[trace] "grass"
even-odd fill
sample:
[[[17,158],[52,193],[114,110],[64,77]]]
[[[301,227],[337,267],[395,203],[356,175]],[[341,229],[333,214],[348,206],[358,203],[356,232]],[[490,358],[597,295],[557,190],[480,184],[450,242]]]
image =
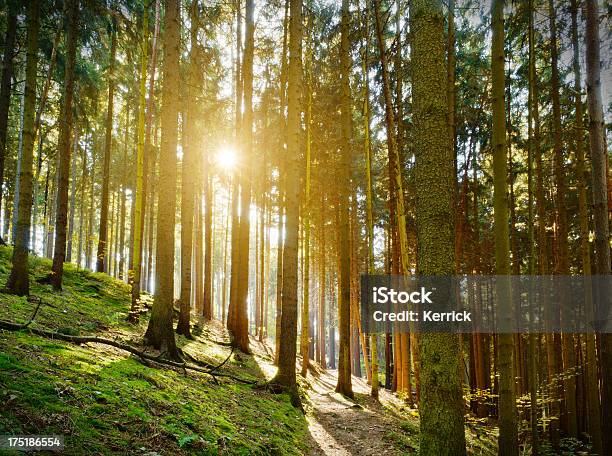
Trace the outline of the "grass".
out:
[[[230,380],[220,379],[218,386],[207,376],[145,366],[122,351],[111,347],[94,344],[80,346],[38,337],[25,332],[0,331],[0,434],[64,434],[67,455],[145,454],[252,455],[299,455],[305,453],[308,429],[304,415],[291,406],[287,395],[274,395]],[[129,305],[129,289],[124,283],[106,276],[66,265],[63,292],[55,293],[49,285],[41,285],[36,281],[50,272],[50,260],[31,258],[31,293],[41,298],[43,303],[32,326],[74,334],[94,334],[138,344],[146,326],[146,315],[136,327],[126,322]],[[184,350],[204,361],[219,364],[229,353],[229,349],[214,342],[225,336],[219,326],[211,325],[194,328],[198,337],[193,341],[178,336],[177,342]],[[269,358],[260,353],[253,356],[234,355],[224,368],[234,374],[263,381],[273,369]],[[0,318],[16,322],[27,322],[36,304],[12,295],[0,294]],[[0,284],[5,284],[10,268],[10,247],[0,247]]]

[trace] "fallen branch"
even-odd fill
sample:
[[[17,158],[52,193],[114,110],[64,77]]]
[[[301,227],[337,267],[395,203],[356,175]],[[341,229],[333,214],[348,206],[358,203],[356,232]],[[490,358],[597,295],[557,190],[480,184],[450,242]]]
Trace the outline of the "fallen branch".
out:
[[[78,344],[93,343],[97,343],[111,346],[128,352],[143,360],[180,369],[195,371],[212,377],[216,382],[218,377],[223,377],[231,379],[244,384],[256,384],[257,380],[249,380],[234,376],[230,374],[214,372],[226,363],[229,357],[219,365],[210,369],[206,369],[188,364],[169,360],[150,355],[130,345],[113,340],[92,336],[77,336],[64,334],[57,332],[27,327],[31,321],[26,324],[19,324],[3,320],[0,320],[0,329],[11,331],[19,331],[26,330],[33,334],[50,339],[59,340]]]

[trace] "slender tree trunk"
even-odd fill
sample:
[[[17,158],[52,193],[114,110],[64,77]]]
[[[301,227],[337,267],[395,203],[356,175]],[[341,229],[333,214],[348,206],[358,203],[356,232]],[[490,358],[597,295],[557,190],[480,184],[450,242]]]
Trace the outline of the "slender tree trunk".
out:
[[[242,74],[243,84],[243,104],[242,141],[244,153],[242,156],[243,166],[240,178],[240,218],[238,239],[239,253],[239,260],[237,272],[235,315],[235,324],[232,330],[233,334],[233,344],[245,353],[249,353],[248,320],[248,307],[247,309],[249,276],[250,207],[251,199],[251,184],[253,160],[253,68],[254,46],[254,0],[246,0],[245,31],[245,45]]]
[[[587,77],[586,81],[589,121],[589,138],[591,159],[594,227],[595,239],[595,272],[600,275],[609,275],[611,271],[610,266],[609,226],[607,197],[606,150],[604,146],[604,136],[603,108],[601,90],[601,80],[598,1],[594,0],[586,0],[586,55]],[[601,409],[603,413],[602,429],[609,430],[602,435],[602,454],[612,454],[612,423],[612,414],[608,413],[612,408],[612,334],[601,334],[599,338],[600,349],[601,383]],[[610,289],[607,293],[608,300],[610,295]]]
[[[77,161],[79,142],[79,135],[78,126],[74,125],[73,146],[71,170],[70,195],[69,222],[68,223],[67,249],[66,256],[66,262],[70,263],[72,260],[73,240],[74,234],[74,223],[76,200],[76,183]]]
[[[75,68],[77,41],[78,40],[79,0],[67,0],[65,4],[68,30],[66,42],[66,55],[63,100],[59,121],[60,127],[58,145],[58,167],[57,180],[58,184],[57,191],[54,252],[51,278],[51,282],[56,290],[62,289],[63,269],[66,252],[66,240],[68,193],[70,166],[70,139],[73,119],[72,106],[75,78]]]
[[[132,234],[133,242],[131,246],[132,270],[128,271],[128,281],[131,286],[131,305],[129,319],[132,323],[138,322],[138,302],[140,295],[140,288],[142,265],[142,255],[144,210],[146,203],[145,198],[145,171],[144,167],[145,157],[145,100],[147,65],[149,11],[145,4],[143,15],[141,51],[140,72],[137,140],[136,163],[136,182],[134,208],[134,230]]]
[[[494,186],[495,256],[496,274],[501,275],[510,275],[510,252],[508,218],[508,198],[506,186],[508,176],[507,167],[505,103],[504,35],[503,0],[494,0],[492,7],[492,25],[493,33],[491,53],[492,90],[493,104],[493,134],[492,132]],[[499,370],[499,397],[498,402],[500,431],[498,441],[499,455],[518,456],[518,443],[513,360],[513,334],[498,334],[499,343],[497,363]],[[505,295],[509,292],[507,281],[500,281],[495,292]],[[509,308],[500,311],[511,318],[513,310]]]
[[[113,21],[111,33],[110,62],[108,77],[108,99],[106,125],[105,144],[103,162],[102,189],[100,213],[100,223],[98,241],[96,268],[96,272],[106,272],[105,268],[108,245],[108,235],[109,199],[110,169],[112,145],[112,132],[113,118],[115,79],[114,73],[117,44],[117,24]]]
[[[204,252],[203,297],[203,314],[205,319],[213,319],[213,291],[212,282],[213,266],[212,262],[213,256],[213,247],[212,243],[213,229],[213,192],[212,177],[210,173],[210,164],[205,162],[206,170],[203,174],[203,183],[205,188],[204,239]]]
[[[528,126],[529,149],[528,156],[528,226],[529,248],[529,275],[535,274],[535,265],[536,261],[533,204],[533,162],[536,155],[536,148],[539,149],[534,132],[534,118],[537,101],[534,88],[536,83],[535,50],[535,34],[533,20],[533,0],[529,0],[528,38],[529,42],[529,69]],[[529,341],[528,352],[529,364],[530,414],[531,435],[532,455],[538,456],[540,447],[538,425],[537,382],[538,378],[537,371],[536,346],[539,335],[529,334]]]
[[[339,274],[338,321],[340,342],[339,346],[337,392],[349,397],[353,397],[351,376],[350,323],[350,228],[349,223],[350,169],[351,105],[349,78],[351,70],[350,45],[349,0],[342,0],[341,17],[340,67],[341,79],[341,94],[340,98],[341,118],[341,141],[338,176],[339,193],[338,204],[340,213],[338,226],[339,234],[338,244],[341,261]]]
[[[240,182],[238,170],[233,177],[232,198],[232,224],[231,247],[231,267],[230,290],[230,301],[228,311],[227,328],[233,332],[236,326],[235,317],[238,300],[238,289],[240,254],[239,241],[240,219],[239,209],[240,197]],[[243,80],[241,73],[242,35],[242,25],[241,0],[235,0],[236,20],[236,65],[235,84],[236,88],[235,93],[235,143],[239,144],[241,140],[242,116]]]
[[[162,126],[162,142],[160,152],[160,166],[158,208],[158,223],[156,253],[155,281],[156,291],[151,317],[145,336],[146,343],[158,349],[174,360],[180,357],[177,349],[172,325],[174,286],[174,242],[177,176],[176,163],[177,132],[178,126],[178,102],[179,76],[176,70],[179,64],[180,48],[180,25],[179,4],[178,0],[167,0],[164,20],[165,30],[163,46],[163,78],[161,118]]]
[[[33,161],[34,133],[33,129],[36,98],[36,75],[38,59],[38,40],[40,24],[40,5],[39,0],[33,0],[28,4],[27,17],[27,44],[24,119],[23,129],[24,136],[19,193],[20,197],[16,204],[18,208],[18,216],[12,261],[13,267],[7,283],[7,288],[12,292],[21,296],[29,295],[29,266],[28,262],[29,250],[32,194],[32,173]]]
[[[325,201],[323,191],[321,197],[321,216],[319,232],[319,245],[320,249],[319,260],[319,297],[318,330],[318,361],[324,370],[326,367],[326,331],[325,320],[326,298],[326,240],[325,233],[326,229],[325,224]]]
[[[302,377],[306,377],[309,364],[309,348],[311,335],[309,330],[310,326],[310,235],[311,228],[310,221],[311,165],[311,133],[312,111],[312,69],[310,63],[312,59],[312,54],[311,45],[309,42],[306,55],[307,67],[306,100],[306,111],[305,115],[306,131],[306,152],[305,156],[306,164],[305,190],[302,219],[304,232],[303,251],[304,251],[303,288],[303,294],[301,324],[301,350],[302,358],[301,373]]]
[[[190,328],[192,277],[192,259],[194,215],[194,206],[196,202],[196,182],[194,170],[198,169],[197,138],[197,132],[196,125],[199,111],[195,100],[200,84],[199,69],[200,57],[200,49],[197,39],[198,31],[200,27],[199,18],[199,7],[197,1],[192,1],[189,14],[191,26],[190,35],[189,78],[186,106],[186,120],[183,124],[184,138],[183,159],[181,169],[181,266],[180,313],[176,330],[178,334],[191,337]]]

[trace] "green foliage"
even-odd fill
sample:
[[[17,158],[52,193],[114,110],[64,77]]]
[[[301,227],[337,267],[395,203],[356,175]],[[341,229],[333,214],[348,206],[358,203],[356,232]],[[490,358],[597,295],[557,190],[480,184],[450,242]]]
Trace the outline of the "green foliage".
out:
[[[274,395],[222,378],[217,386],[209,377],[144,366],[124,352],[100,345],[76,345],[44,339],[24,332],[0,332],[0,434],[62,434],[66,436],[66,454],[134,454],[150,451],[166,454],[260,454],[303,455],[308,428],[303,415],[291,406],[287,395]],[[136,345],[147,321],[136,328],[125,323],[129,307],[129,290],[125,284],[103,275],[66,266],[64,292],[54,294],[49,286],[32,282],[33,294],[42,298],[43,303],[31,327],[48,328],[67,334],[98,334],[108,337],[120,337]],[[195,341],[179,338],[178,342],[184,351],[210,363],[219,363],[227,356],[228,348],[217,345],[202,336]],[[28,322],[36,303],[2,293],[0,297],[0,319]],[[233,358],[224,368],[246,377],[263,379],[262,368],[269,360],[243,355]],[[31,257],[32,280],[44,276],[50,270],[50,261]],[[0,282],[4,282],[9,268],[10,248],[0,248]]]

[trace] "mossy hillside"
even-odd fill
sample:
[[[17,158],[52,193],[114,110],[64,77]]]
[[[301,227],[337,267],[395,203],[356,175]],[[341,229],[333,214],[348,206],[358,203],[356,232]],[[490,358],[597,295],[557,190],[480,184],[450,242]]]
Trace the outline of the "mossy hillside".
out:
[[[97,344],[77,345],[41,338],[28,333],[0,331],[0,434],[62,434],[66,436],[66,455],[93,454],[196,454],[287,455],[304,453],[308,429],[303,415],[291,406],[287,395],[276,396],[221,377],[218,385],[207,376],[145,366],[121,350]],[[32,327],[51,329],[67,333],[100,335],[109,338],[116,338],[136,344],[144,332],[146,315],[139,326],[131,326],[126,321],[129,305],[129,291],[126,285],[107,276],[66,266],[63,292],[55,294],[49,285],[40,285],[36,280],[50,273],[50,261],[33,257],[31,261],[32,295],[40,297],[43,302]],[[203,361],[219,364],[229,353],[229,349],[214,342],[224,336],[220,327],[213,325],[195,328],[196,341],[178,337],[178,344],[187,352]],[[255,356],[233,355],[223,369],[244,378],[263,380],[273,370],[268,357],[261,353]],[[28,321],[37,304],[24,298],[0,294],[0,318],[20,322]],[[10,248],[2,247],[0,251],[0,283],[5,283],[10,267]]]

